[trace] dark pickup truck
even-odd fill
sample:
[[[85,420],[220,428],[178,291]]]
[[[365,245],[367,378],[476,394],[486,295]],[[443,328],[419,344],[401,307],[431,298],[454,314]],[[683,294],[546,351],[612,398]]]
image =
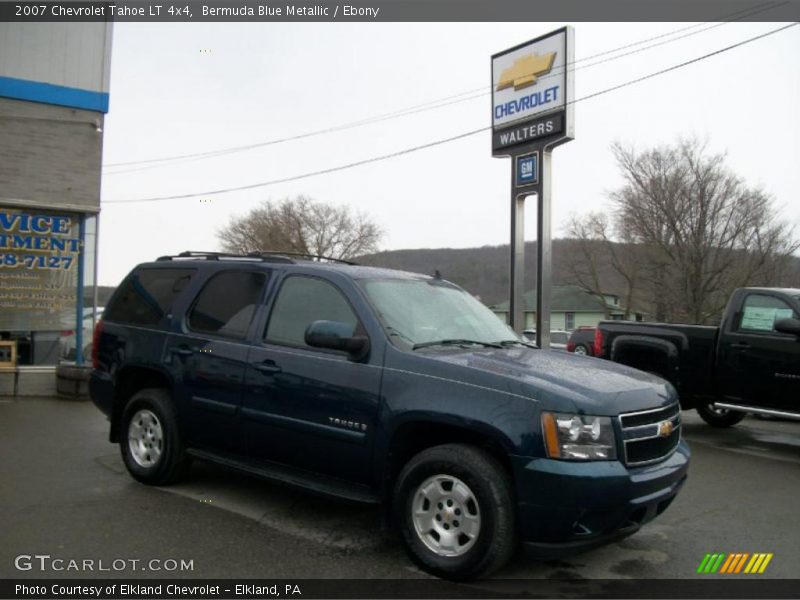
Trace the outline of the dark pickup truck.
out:
[[[682,409],[695,408],[703,419],[712,426],[726,427],[736,424],[748,413],[800,419],[800,289],[742,288],[734,292],[727,306],[720,327],[651,323],[601,322],[595,332],[594,355],[664,377],[678,389]]]

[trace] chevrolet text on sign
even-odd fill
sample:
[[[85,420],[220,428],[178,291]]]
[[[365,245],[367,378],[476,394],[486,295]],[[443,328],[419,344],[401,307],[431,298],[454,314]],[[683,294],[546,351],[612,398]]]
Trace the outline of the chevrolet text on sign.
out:
[[[531,42],[494,57],[492,61],[492,91],[493,125],[495,129],[551,112],[564,109],[566,100],[567,56],[567,34],[564,29],[555,34],[540,40]]]

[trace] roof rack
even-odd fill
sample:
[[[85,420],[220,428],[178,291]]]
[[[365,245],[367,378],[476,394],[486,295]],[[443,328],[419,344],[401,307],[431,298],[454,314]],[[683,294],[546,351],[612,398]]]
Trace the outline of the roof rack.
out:
[[[241,254],[218,252],[194,251],[185,251],[175,255],[166,255],[157,258],[157,261],[166,261],[173,260],[177,258],[189,258],[211,260],[216,260],[228,258],[233,259],[258,259],[264,262],[272,262],[289,263],[293,264],[295,261],[288,257],[277,254],[269,256],[263,256],[252,254]]]
[[[266,262],[274,262],[295,264],[293,257],[300,258],[314,259],[351,265],[357,265],[357,263],[341,259],[326,256],[307,253],[272,251],[256,251],[245,254],[199,251],[185,251],[175,255],[166,255],[157,258],[157,261],[166,261],[178,258],[189,258],[211,260],[228,259],[256,259]]]
[[[332,262],[350,265],[357,265],[358,263],[342,259],[321,255],[307,253],[295,252],[269,251],[256,251],[246,254],[250,257],[266,257],[277,256],[288,257],[307,258]]]

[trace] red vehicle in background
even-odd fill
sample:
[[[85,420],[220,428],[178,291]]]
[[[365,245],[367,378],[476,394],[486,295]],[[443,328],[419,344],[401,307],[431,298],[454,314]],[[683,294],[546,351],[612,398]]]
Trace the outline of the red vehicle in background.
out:
[[[581,355],[594,356],[594,348],[593,346],[595,334],[595,327],[587,326],[583,326],[574,330],[569,337],[567,344],[567,351],[573,353]]]

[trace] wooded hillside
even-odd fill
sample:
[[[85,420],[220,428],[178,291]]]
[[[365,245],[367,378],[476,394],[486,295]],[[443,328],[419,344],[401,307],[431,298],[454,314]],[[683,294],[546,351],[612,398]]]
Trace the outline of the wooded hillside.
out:
[[[489,305],[507,300],[509,280],[509,246],[504,245],[459,249],[447,248],[399,250],[382,252],[357,258],[358,263],[430,274],[439,270],[444,278],[463,287]],[[553,284],[577,284],[568,265],[578,254],[578,241],[570,239],[558,239],[553,241]],[[626,289],[625,281],[611,268],[610,261],[601,261],[599,274],[604,292],[617,294],[624,298]],[[527,242],[525,252],[525,279],[526,289],[536,287],[536,242]],[[800,257],[794,257],[789,275],[780,281],[769,282],[770,286],[800,287]],[[649,306],[639,306],[641,310],[649,311]],[[624,251],[623,245],[618,244],[619,251]],[[602,248],[598,243],[598,253],[602,253]],[[756,285],[766,285],[762,281]],[[643,300],[639,301],[643,304],[648,304]]]

